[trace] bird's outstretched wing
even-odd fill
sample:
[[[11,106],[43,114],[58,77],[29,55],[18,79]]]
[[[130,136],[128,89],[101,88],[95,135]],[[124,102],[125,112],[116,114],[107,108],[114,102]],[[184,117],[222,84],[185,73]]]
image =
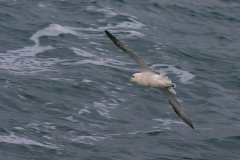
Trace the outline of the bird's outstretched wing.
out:
[[[135,60],[140,67],[143,73],[144,72],[151,72],[155,74],[155,72],[151,70],[145,62],[140,58],[133,53],[121,42],[106,30],[105,31],[105,32],[110,39],[120,48],[125,52],[131,57]]]
[[[175,98],[170,92],[167,88],[161,88],[161,90],[169,101],[170,104],[172,105],[173,109],[183,121],[187,124],[192,128],[194,129],[194,127],[192,123],[191,122],[191,121],[183,111],[179,104]]]

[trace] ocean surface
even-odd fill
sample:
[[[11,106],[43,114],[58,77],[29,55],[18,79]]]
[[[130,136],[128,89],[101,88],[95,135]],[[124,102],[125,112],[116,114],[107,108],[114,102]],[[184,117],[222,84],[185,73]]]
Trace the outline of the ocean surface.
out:
[[[9,160],[123,160],[233,160],[240,159],[240,24],[240,1],[234,0],[148,0],[131,1],[123,0],[61,0],[0,0],[0,7],[0,118],[0,159]],[[103,31],[108,30],[137,55],[143,59],[157,73],[166,72],[168,77],[177,85],[176,92],[176,98],[195,126],[194,130],[185,124],[174,111],[160,90],[152,88],[146,88],[134,83],[127,83],[133,73],[141,71],[136,62],[114,44]]]

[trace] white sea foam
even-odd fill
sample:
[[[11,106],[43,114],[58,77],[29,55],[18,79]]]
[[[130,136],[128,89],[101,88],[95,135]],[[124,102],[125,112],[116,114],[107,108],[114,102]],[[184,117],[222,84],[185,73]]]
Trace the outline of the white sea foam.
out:
[[[51,50],[55,49],[52,45],[42,46],[40,43],[40,38],[44,36],[58,36],[61,34],[70,34],[74,35],[83,39],[87,39],[93,35],[91,34],[84,34],[84,31],[89,31],[93,32],[98,31],[102,32],[102,36],[104,34],[103,30],[108,29],[118,28],[118,31],[113,31],[113,33],[124,32],[129,33],[125,37],[129,38],[133,36],[139,37],[144,35],[136,31],[127,30],[121,30],[121,28],[125,28],[130,29],[135,28],[140,28],[145,25],[138,21],[136,17],[123,13],[114,11],[110,8],[106,8],[88,7],[87,10],[92,10],[103,13],[107,16],[111,16],[124,15],[129,20],[112,25],[110,23],[106,26],[98,27],[97,29],[91,28],[77,28],[66,26],[62,26],[58,24],[51,24],[47,27],[36,32],[30,38],[35,44],[32,46],[24,46],[23,48],[14,50],[10,50],[5,53],[0,53],[1,58],[2,56],[0,67],[14,73],[21,74],[33,74],[37,72],[44,71],[51,71],[51,67],[58,63],[68,61],[67,59],[49,58],[45,58],[43,59],[36,56],[37,54]],[[73,50],[74,53],[78,55],[83,57],[92,58],[93,60],[80,61],[79,63],[82,64],[88,63],[106,66],[116,67],[115,64],[120,65],[124,64],[123,62],[117,61],[113,59],[105,59],[98,57],[91,53],[85,51],[81,48],[70,47],[69,49]],[[104,52],[104,49],[99,47],[95,47],[96,50]],[[95,42],[90,42],[91,44],[98,45],[102,45]],[[104,54],[103,52],[99,54]]]
[[[116,107],[107,107],[105,104],[97,102],[92,102],[94,103],[94,107],[97,108],[97,112],[102,116],[106,118],[114,118],[110,116],[110,111],[108,110]]]
[[[88,144],[92,145],[93,143],[91,142],[96,141],[101,141],[106,139],[110,137],[98,136],[77,136],[73,138],[66,138],[74,142],[85,143],[83,144]]]
[[[170,124],[185,124],[185,123],[181,121],[177,121],[168,119],[153,119],[154,121],[158,121],[163,123],[161,124],[157,124],[159,125],[152,127],[155,128],[163,128],[161,126],[167,127],[167,129],[170,129]]]
[[[143,24],[137,20],[137,18],[128,14],[113,11],[109,8],[102,8],[90,7],[86,10],[95,10],[103,13],[107,16],[111,16],[122,15],[126,16],[129,21],[122,22],[118,24],[114,25],[109,24],[109,25],[104,27],[100,27],[96,29],[90,28],[78,28],[63,26],[56,24],[51,24],[47,27],[43,29],[38,31],[29,38],[35,43],[33,46],[27,46],[20,49],[7,51],[7,53],[0,53],[0,55],[2,58],[1,62],[0,67],[8,70],[14,73],[21,74],[31,74],[42,71],[51,71],[51,67],[58,63],[65,65],[88,64],[100,65],[105,66],[122,69],[129,70],[129,68],[122,67],[128,63],[108,58],[103,58],[92,53],[90,53],[81,48],[71,47],[69,48],[77,55],[84,57],[89,59],[80,60],[74,63],[68,63],[69,59],[47,58],[43,59],[35,56],[39,53],[44,52],[55,49],[52,45],[45,46],[41,46],[39,41],[40,37],[45,36],[58,36],[61,34],[71,34],[83,38],[88,38],[91,36],[87,34],[83,34],[84,31],[101,31],[104,36],[103,30],[106,29],[118,28],[118,31],[112,31],[113,33],[126,32],[129,34],[123,36],[128,38],[134,36],[142,36],[144,35],[136,31],[127,30],[122,30],[119,28],[129,28],[127,29],[136,28],[142,28]],[[180,77],[183,82],[191,76],[187,75],[183,72],[175,69],[174,71],[178,74],[180,74]],[[97,53],[101,54],[99,50],[103,52],[105,50],[99,47],[95,47]],[[95,42],[88,42],[95,45],[102,45]]]
[[[39,38],[43,36],[57,36],[64,33],[65,34],[69,33],[70,34],[78,36],[80,35],[70,27],[65,26],[67,27],[65,27],[57,24],[50,24],[49,27],[46,28],[38,31],[30,38],[32,40],[37,44],[39,45]]]
[[[117,28],[119,30],[111,33],[113,33],[121,31],[122,32],[129,32],[130,34],[124,37],[141,36],[143,36],[144,35],[139,32],[135,31],[129,31],[121,30],[121,28],[133,29],[137,29],[146,26],[138,20],[137,17],[134,16],[129,14],[120,12],[107,7],[103,7],[99,8],[94,6],[88,6],[86,10],[91,11],[98,12],[105,15],[105,17],[109,18],[110,17],[114,17],[119,15],[124,16],[126,17],[127,21],[124,21],[119,23],[115,25],[111,24],[107,24],[107,26],[99,27],[96,29],[92,28],[88,28],[85,30],[98,31],[102,31],[106,30],[113,29]]]
[[[17,144],[32,145],[43,147],[55,149],[59,148],[54,145],[50,144],[45,144],[34,141],[27,138],[20,137],[15,135],[15,134],[11,132],[10,135],[0,135],[0,142],[4,142],[13,144]]]
[[[102,44],[94,42],[89,42],[90,44],[97,45],[102,45]]]
[[[85,57],[93,57],[94,55],[81,49],[73,47],[69,48],[72,49],[75,54]]]
[[[95,55],[78,48],[73,47],[68,49],[72,49],[74,53],[80,56],[88,58],[89,59],[78,60],[80,61],[74,62],[70,62],[72,63],[66,62],[60,63],[63,65],[78,65],[91,64],[103,66],[106,66],[114,68],[129,70],[129,69],[122,67],[125,66],[127,64],[131,64],[133,63],[128,63],[109,58],[103,58],[100,56]]]
[[[128,68],[122,67],[125,65],[130,63],[128,63],[119,61],[109,58],[103,58],[96,56],[95,55],[92,59],[88,59],[80,60],[76,62],[70,62],[72,63],[67,62],[63,62],[60,64],[65,65],[79,65],[90,64],[102,66],[106,66],[108,67],[121,69],[128,70],[133,70]]]
[[[29,73],[27,74],[35,73],[41,71],[47,71],[51,70],[50,67],[59,62],[64,62],[68,60],[61,60],[57,58],[47,58],[43,59],[39,58],[36,57],[36,54],[47,51],[47,50],[51,50],[55,49],[54,47],[50,46],[41,46],[39,42],[39,38],[43,36],[57,36],[61,34],[72,34],[78,36],[83,35],[74,30],[79,30],[79,28],[65,27],[61,26],[57,24],[52,24],[47,27],[47,28],[37,31],[30,39],[34,41],[35,43],[36,44],[30,47],[25,47],[21,49],[7,51],[7,53],[0,53],[1,57],[3,57],[1,61],[2,63],[0,64],[1,68],[3,68],[19,74],[24,74]],[[87,63],[101,65],[106,66],[110,66],[106,63],[115,64],[120,64],[118,65],[125,64],[125,63],[111,59],[104,59],[81,49],[80,48],[70,47],[69,49],[73,50],[74,53],[80,56],[85,57],[93,58],[96,60],[86,60],[80,61],[76,64],[83,64]],[[71,64],[73,63],[69,63],[69,65]]]
[[[98,8],[94,6],[88,6],[86,10],[91,11],[92,9],[92,11],[101,13],[107,15],[105,16],[113,17],[119,15],[121,15],[133,18],[137,19],[135,18],[138,18],[134,16],[129,14],[120,12],[115,10],[113,12],[113,9],[108,7],[104,7]]]
[[[45,129],[46,130],[50,130],[48,129],[53,130],[57,129],[56,128],[54,124],[52,123],[44,122],[46,123],[41,124],[35,123],[31,123],[25,126],[25,128],[29,128],[34,129],[37,131],[41,131]]]
[[[94,81],[92,81],[87,79],[83,79],[82,82],[86,83],[90,83]]]
[[[39,42],[39,38],[45,36],[57,36],[61,34],[72,34],[78,36],[80,36],[77,32],[71,29],[69,28],[71,27],[64,27],[57,24],[50,24],[49,27],[43,29],[38,31],[29,38],[36,43],[34,44],[36,45],[29,47],[24,47],[23,49],[11,50],[7,52],[9,53],[13,53],[18,54],[21,56],[36,56],[37,53],[40,53],[45,51],[48,50],[55,49],[51,46],[40,46]]]
[[[25,99],[26,99],[24,96],[18,95],[20,98]]]
[[[87,6],[86,10],[91,11],[102,13],[106,15],[108,17],[113,17],[118,15],[118,13],[112,11],[111,8],[103,7],[105,8],[98,8],[94,6]]]
[[[77,122],[77,120],[75,120],[73,116],[70,116],[66,117],[61,117],[72,122]]]
[[[122,22],[115,26],[118,28],[136,28],[134,29],[144,27],[145,25],[138,21],[132,18],[130,18],[128,19],[132,22]]]
[[[38,6],[41,7],[45,7],[47,5],[40,3],[38,3]]]
[[[57,81],[66,81],[71,82],[75,81],[75,79],[71,79],[63,78],[56,78],[53,77],[49,78],[49,79]]]
[[[20,130],[27,130],[21,127],[14,127],[15,129]]]
[[[153,130],[149,131],[132,131],[127,134],[133,134],[133,135],[141,133],[146,133],[155,132],[159,132],[163,130]]]
[[[88,113],[92,113],[88,110],[86,109],[82,109],[77,113],[79,114]]]
[[[2,56],[0,67],[8,70],[14,73],[21,74],[28,74],[35,73],[41,71],[51,70],[50,67],[59,62],[65,61],[66,60],[61,60],[57,58],[46,58],[42,59],[36,57],[36,54],[47,51],[47,50],[51,50],[55,49],[55,48],[49,45],[50,46],[41,46],[39,41],[40,37],[45,36],[57,36],[61,34],[72,34],[77,36],[81,36],[81,34],[79,34],[75,31],[70,28],[72,27],[64,27],[57,24],[50,24],[49,26],[43,29],[38,31],[29,38],[33,41],[34,41],[35,45],[29,47],[23,47],[22,49],[12,50],[7,51],[7,53],[0,53],[1,58]]]

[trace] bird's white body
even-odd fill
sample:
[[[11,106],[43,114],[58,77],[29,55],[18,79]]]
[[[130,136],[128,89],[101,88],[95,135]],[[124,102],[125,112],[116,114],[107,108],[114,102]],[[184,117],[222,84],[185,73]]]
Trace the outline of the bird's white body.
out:
[[[148,87],[159,88],[165,88],[174,87],[174,84],[170,82],[172,81],[170,80],[162,74],[159,75],[150,73],[151,72],[143,72],[141,73],[137,73],[132,76],[131,81],[131,82],[135,82],[142,86]]]

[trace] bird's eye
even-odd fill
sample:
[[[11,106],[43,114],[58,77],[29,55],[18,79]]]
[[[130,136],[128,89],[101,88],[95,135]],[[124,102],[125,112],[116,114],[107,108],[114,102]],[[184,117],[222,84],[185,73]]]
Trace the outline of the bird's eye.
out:
[[[134,76],[131,77],[134,78]]]

